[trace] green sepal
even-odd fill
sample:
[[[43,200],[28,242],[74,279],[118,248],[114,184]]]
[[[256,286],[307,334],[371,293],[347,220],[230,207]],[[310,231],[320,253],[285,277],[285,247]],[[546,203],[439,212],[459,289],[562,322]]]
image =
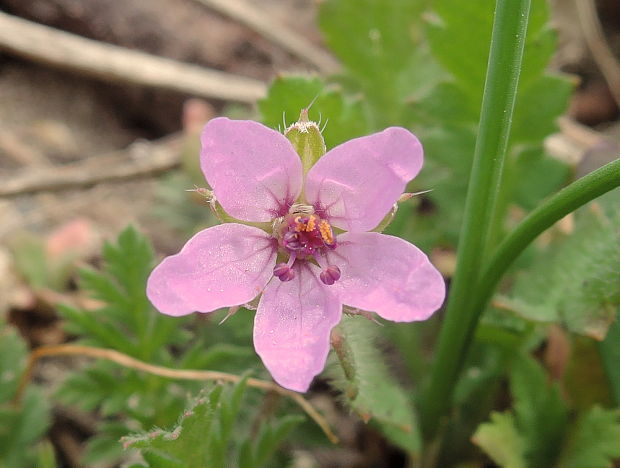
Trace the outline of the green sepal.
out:
[[[326,145],[318,124],[308,119],[308,108],[301,110],[299,120],[286,129],[284,133],[285,137],[289,140],[300,157],[302,162],[304,174],[306,174],[310,169],[326,152]]]
[[[377,325],[362,317],[343,317],[342,322],[332,331],[331,342],[336,355],[331,358],[326,372],[333,387],[341,391],[344,403],[365,422],[369,423],[381,431],[388,440],[408,453],[411,458],[416,459],[421,452],[421,437],[414,408],[407,391],[394,379],[378,345]]]

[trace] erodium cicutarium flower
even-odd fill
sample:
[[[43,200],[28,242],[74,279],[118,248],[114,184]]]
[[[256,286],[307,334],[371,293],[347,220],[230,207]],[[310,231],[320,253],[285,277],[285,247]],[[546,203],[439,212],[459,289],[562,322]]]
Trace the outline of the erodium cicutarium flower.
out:
[[[314,376],[322,371],[329,351],[331,329],[340,321],[343,305],[375,313],[387,320],[408,322],[426,319],[441,306],[445,295],[444,280],[425,255],[413,245],[399,238],[370,231],[376,228],[392,209],[408,183],[422,169],[423,151],[418,139],[406,129],[395,127],[341,144],[310,163],[299,155],[288,137],[257,122],[217,118],[207,123],[202,134],[201,168],[221,209],[240,222],[226,223],[203,230],[190,239],[178,254],[165,258],[148,279],[147,296],[161,313],[176,316],[245,304],[260,296],[254,323],[254,347],[273,377],[283,387],[302,392],[307,390]],[[300,120],[295,131],[319,133],[315,123]]]

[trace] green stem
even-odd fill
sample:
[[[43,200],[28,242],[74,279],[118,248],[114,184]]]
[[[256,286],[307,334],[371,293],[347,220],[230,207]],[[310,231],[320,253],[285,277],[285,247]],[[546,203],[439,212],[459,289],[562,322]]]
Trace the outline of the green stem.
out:
[[[470,338],[466,332],[476,320],[471,305],[471,292],[478,281],[501,179],[520,71],[530,6],[530,0],[497,0],[488,66],[482,104],[481,118],[464,213],[464,219],[457,255],[457,267],[452,283],[447,305],[445,319],[439,338],[437,354],[430,383],[421,405],[423,428],[429,438],[434,436],[441,420],[450,407],[453,391]]]
[[[620,186],[620,158],[568,185],[534,210],[501,242],[485,268],[478,286],[473,304],[472,311],[474,319],[467,335],[472,336],[477,321],[502,276],[521,253],[536,237],[563,217],[592,200]]]

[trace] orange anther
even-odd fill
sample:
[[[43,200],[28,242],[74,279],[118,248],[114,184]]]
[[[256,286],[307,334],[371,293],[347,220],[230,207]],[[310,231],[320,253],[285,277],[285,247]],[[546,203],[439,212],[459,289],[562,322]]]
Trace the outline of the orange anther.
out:
[[[333,244],[334,241],[333,234],[330,224],[325,220],[322,220],[319,226],[319,229],[321,236],[325,243],[329,244]]]
[[[313,215],[311,215],[306,226],[306,231],[309,232],[313,231],[316,227],[316,217]]]

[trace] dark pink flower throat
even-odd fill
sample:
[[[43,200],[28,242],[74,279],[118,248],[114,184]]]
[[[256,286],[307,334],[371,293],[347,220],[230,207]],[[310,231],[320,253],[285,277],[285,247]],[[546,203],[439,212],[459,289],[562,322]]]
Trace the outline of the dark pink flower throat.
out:
[[[306,261],[314,259],[322,270],[320,278],[324,284],[331,285],[340,278],[340,270],[336,265],[327,265],[325,254],[326,250],[336,249],[336,240],[330,223],[316,214],[288,214],[283,220],[276,233],[281,251],[289,255],[288,263],[278,263],[274,269],[274,275],[283,281],[291,281],[296,275],[292,268],[295,261]]]

